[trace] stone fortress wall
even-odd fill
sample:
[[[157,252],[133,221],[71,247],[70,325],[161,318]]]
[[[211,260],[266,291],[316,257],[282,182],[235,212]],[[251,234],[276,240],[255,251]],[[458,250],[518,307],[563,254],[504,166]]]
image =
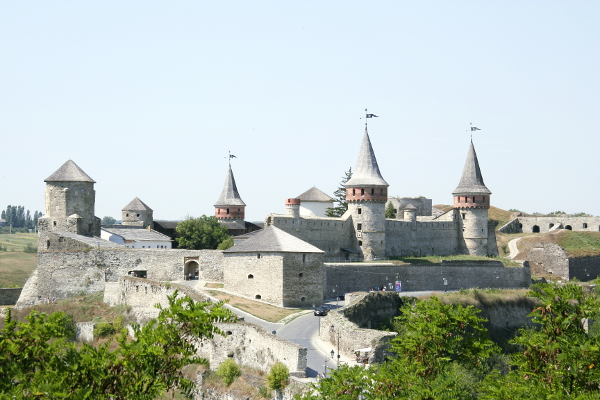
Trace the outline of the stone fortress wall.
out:
[[[16,306],[25,306],[37,304],[45,298],[61,299],[81,294],[88,294],[104,290],[107,282],[115,282],[122,276],[126,276],[131,270],[147,270],[147,278],[162,281],[174,281],[183,280],[186,260],[198,263],[199,269],[199,279],[211,281],[223,281],[223,252],[218,250],[146,249],[111,248],[107,249],[82,246],[82,251],[48,251],[38,253],[38,266],[26,283]],[[99,239],[99,243],[105,242]]]
[[[589,281],[594,279],[600,275],[600,256],[576,257],[569,257],[568,253],[558,244],[541,242],[534,245],[527,254],[527,261],[531,264],[539,265],[545,271],[561,277],[565,280],[570,280],[575,278],[581,281]]]
[[[307,349],[297,344],[288,341],[266,332],[263,328],[252,324],[236,322],[238,323],[217,323],[216,326],[223,332],[225,336],[217,335],[211,340],[203,340],[197,347],[198,355],[209,360],[211,369],[215,370],[224,361],[228,358],[233,358],[236,363],[267,372],[273,364],[279,361],[288,367],[292,376],[304,377],[307,363]],[[132,312],[140,322],[144,322],[151,318],[158,316],[159,310],[154,305],[159,304],[165,308],[168,304],[167,296],[172,295],[177,290],[181,296],[187,295],[198,301],[210,301],[209,298],[186,286],[181,285],[124,276],[116,283],[109,284],[113,287],[105,293],[105,301],[111,305],[126,304],[132,306]]]
[[[526,288],[530,286],[531,280],[530,266],[518,267],[505,267],[500,261],[473,261],[453,260],[451,261],[442,261],[439,265],[425,266],[408,265],[404,266],[387,263],[328,263],[324,265],[325,276],[324,299],[331,299],[348,292],[368,291],[377,286],[387,286],[397,280],[402,281],[402,291],[445,290],[442,277],[447,279],[448,285],[447,290],[458,290],[462,288]]]
[[[23,288],[0,288],[0,306],[7,305],[15,305],[20,295]]]
[[[432,216],[432,200],[424,197],[409,198],[405,197],[389,197],[388,203],[392,203],[393,206],[396,211],[396,217],[398,218],[402,217],[403,209],[409,205],[415,206],[416,210],[416,216]]]
[[[498,230],[504,233],[546,233],[552,230],[559,229],[569,229],[575,231],[592,231],[596,232],[600,231],[600,217],[573,217],[558,215],[555,216],[535,217],[517,217],[513,219]]]

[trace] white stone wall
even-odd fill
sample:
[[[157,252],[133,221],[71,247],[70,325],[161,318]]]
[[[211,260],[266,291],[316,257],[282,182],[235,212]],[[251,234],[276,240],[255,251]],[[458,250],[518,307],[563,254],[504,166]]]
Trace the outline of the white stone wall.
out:
[[[224,288],[254,299],[259,299],[279,306],[283,305],[283,279],[284,253],[270,253],[224,253]]]
[[[596,232],[600,231],[600,217],[572,217],[557,215],[558,216],[538,217],[517,217],[499,229],[501,232],[510,233],[520,233],[518,232],[532,233],[536,225],[539,229],[539,233],[546,233],[560,225],[564,230],[569,225],[573,231],[591,231]]]
[[[333,207],[333,202],[322,202],[302,201],[300,207],[299,211],[301,216],[306,217],[326,217],[326,212],[327,208]]]

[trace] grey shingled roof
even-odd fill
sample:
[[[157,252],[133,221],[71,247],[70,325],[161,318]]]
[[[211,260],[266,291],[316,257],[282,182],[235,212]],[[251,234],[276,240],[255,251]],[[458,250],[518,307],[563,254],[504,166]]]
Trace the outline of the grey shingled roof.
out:
[[[70,238],[87,244],[91,247],[96,248],[122,248],[123,246],[106,240],[98,237],[90,237],[68,232],[58,231],[52,231],[51,234],[55,234],[61,236]]]
[[[417,210],[417,206],[416,208],[412,203],[409,203],[402,209],[407,210]]]
[[[231,165],[229,165],[224,186],[220,196],[214,206],[244,206],[246,205],[241,198],[238,192],[234,177],[232,172]]]
[[[490,195],[491,191],[485,186],[480,169],[473,143],[471,142],[460,182],[452,194],[454,195],[469,194],[475,194]]]
[[[379,170],[378,165],[370,140],[366,127],[357,162],[353,174],[349,180],[345,185],[346,187],[375,186],[390,186],[383,178]]]
[[[226,253],[269,252],[289,252],[312,253],[324,253],[323,251],[312,245],[280,229],[271,225],[251,236],[242,242],[224,251]]]
[[[137,197],[136,197],[121,210],[123,211],[153,211],[152,209],[143,202]]]
[[[302,201],[323,202],[332,202],[335,200],[329,196],[319,189],[313,186],[312,188],[303,193],[296,197]]]
[[[244,221],[230,220],[219,220],[220,224],[225,226],[230,230],[245,230],[246,228]]]
[[[125,240],[140,241],[171,241],[171,238],[156,231],[139,228],[113,228],[115,227],[107,228],[102,227],[101,230],[120,236]]]
[[[75,182],[88,182],[95,183],[95,181],[84,172],[76,163],[71,160],[67,160],[61,167],[45,180],[45,182],[66,182],[70,181]]]

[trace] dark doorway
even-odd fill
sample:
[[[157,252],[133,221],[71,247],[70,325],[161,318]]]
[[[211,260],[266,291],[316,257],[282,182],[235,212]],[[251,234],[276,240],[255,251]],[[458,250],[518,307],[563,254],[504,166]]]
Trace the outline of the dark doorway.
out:
[[[535,225],[534,225],[532,229],[532,232],[535,233],[539,233],[540,231],[540,230],[539,226]]]

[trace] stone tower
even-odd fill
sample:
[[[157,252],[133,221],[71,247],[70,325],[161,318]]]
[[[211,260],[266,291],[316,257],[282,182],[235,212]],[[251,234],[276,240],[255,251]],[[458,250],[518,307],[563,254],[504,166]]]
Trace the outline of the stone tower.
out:
[[[216,203],[214,205],[216,218],[223,220],[238,220],[243,221],[245,217],[245,207],[246,205],[240,197],[235,181],[230,164],[229,165],[224,186],[220,196]]]
[[[490,206],[490,199],[491,191],[485,186],[480,169],[476,153],[472,141],[471,142],[461,179],[457,188],[453,191],[455,216],[458,220],[462,235],[463,243],[459,243],[464,253],[472,255],[483,256],[488,254],[488,210]]]
[[[133,226],[139,226],[145,228],[152,228],[153,222],[153,210],[149,207],[137,197],[136,197],[122,209],[122,225]]]
[[[59,169],[46,179],[45,202],[45,215],[38,220],[38,226],[40,234],[52,231],[66,232],[89,236],[100,236],[100,219],[95,216],[95,199],[94,180],[90,177],[72,160],[68,160]]]
[[[385,257],[385,204],[388,198],[387,193],[388,184],[381,175],[378,165],[366,127],[363,140],[354,172],[346,184],[346,199],[348,203],[348,212],[351,212],[358,247],[366,260],[372,260],[381,257]]]
[[[298,198],[288,198],[285,200],[286,214],[296,219],[300,218],[300,210],[301,200]]]

